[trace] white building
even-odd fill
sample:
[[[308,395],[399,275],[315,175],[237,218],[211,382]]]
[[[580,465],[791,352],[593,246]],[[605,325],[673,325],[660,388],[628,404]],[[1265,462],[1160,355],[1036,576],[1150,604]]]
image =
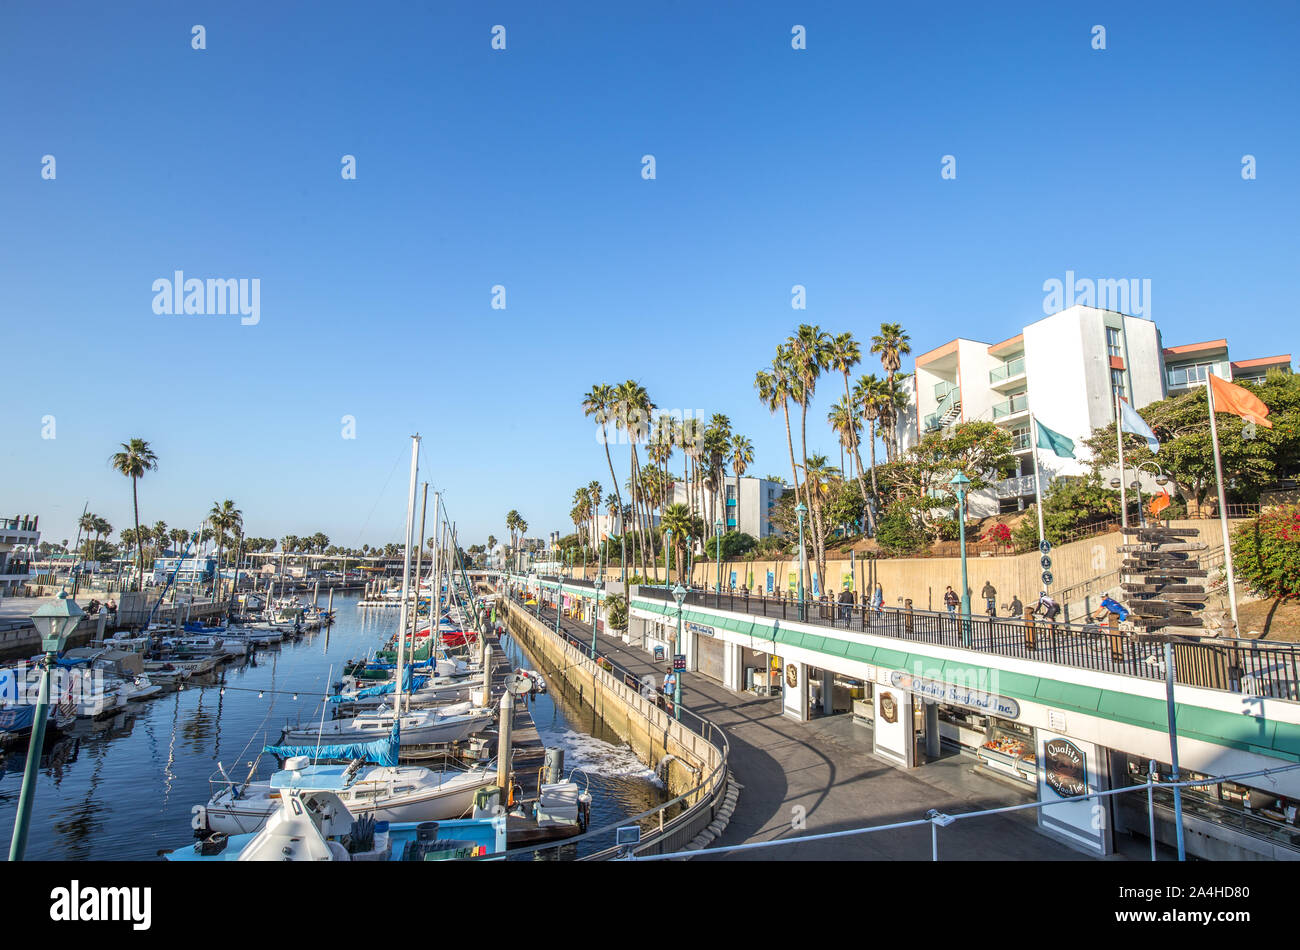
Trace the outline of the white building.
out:
[[[1049,451],[1038,453],[1044,488],[1056,477],[1082,475],[1088,471],[1087,454],[1080,444],[1095,430],[1114,422],[1116,390],[1137,409],[1203,382],[1208,371],[1227,379],[1261,378],[1269,368],[1290,368],[1290,354],[1235,363],[1229,361],[1226,339],[1165,349],[1158,326],[1150,320],[1077,304],[1025,327],[1021,333],[993,345],[961,337],[916,357],[914,387],[918,426],[903,431],[904,448],[930,432],[941,431],[960,422],[991,421],[1011,434],[1018,468],[1014,476],[970,497],[970,510],[975,517],[1023,509],[1035,500],[1030,411],[1042,424],[1076,442],[1078,459],[1059,458]]]
[[[781,533],[769,521],[772,511],[785,490],[784,484],[778,481],[743,475],[739,480],[739,497],[737,497],[737,479],[733,476],[725,476],[723,489],[705,508],[701,515],[707,521],[711,513],[725,521],[727,531],[740,531],[758,539]],[[672,503],[690,504],[688,487],[679,481],[674,483]],[[697,493],[695,500],[698,507],[700,497]],[[721,514],[724,507],[726,515]]]
[[[40,534],[38,527],[38,517],[24,515],[12,518],[0,519],[0,596],[17,591],[31,576],[31,565],[36,560]]]

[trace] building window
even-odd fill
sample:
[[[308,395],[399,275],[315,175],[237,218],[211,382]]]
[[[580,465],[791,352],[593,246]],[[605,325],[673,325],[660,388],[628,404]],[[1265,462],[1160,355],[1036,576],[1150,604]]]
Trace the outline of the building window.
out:
[[[1125,385],[1125,375],[1123,370],[1111,369],[1112,391],[1118,391],[1121,396],[1127,399],[1128,395]]]
[[[1107,347],[1108,355],[1112,357],[1122,357],[1122,349],[1120,335],[1120,331],[1116,328],[1106,327],[1106,333]]]

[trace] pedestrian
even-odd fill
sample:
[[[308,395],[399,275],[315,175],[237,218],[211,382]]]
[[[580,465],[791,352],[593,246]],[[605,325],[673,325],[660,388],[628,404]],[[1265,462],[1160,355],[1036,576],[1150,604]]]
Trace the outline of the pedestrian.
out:
[[[986,605],[986,612],[988,616],[993,617],[996,613],[996,599],[997,595],[996,590],[989,580],[987,580],[981,591],[981,596],[985,599]]]
[[[1019,617],[1023,614],[1024,608],[1022,603],[1017,595],[1013,595],[1012,600],[1008,608],[1009,615],[1013,617]]]
[[[907,635],[911,636],[913,632],[913,624],[914,620],[913,609],[913,602],[911,598],[907,598],[904,602],[905,622],[905,630]]]
[[[872,607],[878,618],[883,616],[883,603],[884,599],[882,586],[878,581],[875,585],[872,597]]]
[[[1127,619],[1129,612],[1125,607],[1112,597],[1109,592],[1104,595],[1099,608],[1089,616],[1100,620],[1101,615],[1106,615],[1110,633],[1108,638],[1112,660],[1116,662],[1124,662],[1124,637],[1120,629],[1120,624]]]
[[[960,599],[952,587],[948,585],[943,596],[943,601],[948,612],[955,615],[956,609],[960,602]]]
[[[847,621],[851,616],[854,593],[851,589],[846,587],[842,591],[839,597],[840,609],[840,619]]]

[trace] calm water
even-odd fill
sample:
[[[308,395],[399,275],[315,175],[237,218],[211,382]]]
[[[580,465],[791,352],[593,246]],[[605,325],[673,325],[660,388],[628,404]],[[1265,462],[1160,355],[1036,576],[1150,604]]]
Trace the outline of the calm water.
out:
[[[284,722],[317,718],[330,683],[339,679],[344,662],[371,651],[396,626],[397,610],[356,608],[357,594],[335,597],[337,622],[331,630],[312,633],[300,641],[260,651],[247,664],[231,665],[204,686],[192,681],[182,690],[141,703],[103,721],[79,720],[71,734],[47,743],[38,780],[26,857],[33,860],[142,860],[192,841],[191,808],[210,797],[209,780],[221,762],[232,776],[242,779],[264,744],[276,741]],[[531,707],[545,745],[564,747],[566,772],[579,767],[590,775],[595,828],[641,811],[666,798],[662,786],[628,748],[589,733],[591,726],[548,696],[540,696]],[[0,832],[6,841],[11,833],[25,763],[26,747],[15,747],[0,759]],[[257,775],[267,775],[276,768],[274,757],[262,756]]]

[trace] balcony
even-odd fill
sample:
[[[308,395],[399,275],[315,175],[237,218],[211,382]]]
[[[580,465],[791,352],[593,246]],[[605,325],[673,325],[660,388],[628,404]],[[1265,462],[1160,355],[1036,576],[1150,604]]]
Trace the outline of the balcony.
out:
[[[1029,431],[1023,430],[1012,433],[1012,451],[1015,453],[1030,451],[1033,447]]]
[[[1023,382],[1026,372],[1025,356],[1020,356],[990,371],[989,375],[990,387],[996,390]]]
[[[954,382],[945,381],[941,381],[934,386],[934,394],[936,401],[941,402],[945,399],[952,393],[959,390],[959,386]]]
[[[998,499],[1012,499],[1035,494],[1035,477],[1031,475],[1010,478],[993,483],[990,487]]]
[[[1208,373],[1212,372],[1222,379],[1230,379],[1232,375],[1230,365],[1226,360],[1218,362],[1195,364],[1167,368],[1166,374],[1167,389],[1171,391],[1188,389],[1204,385]]]
[[[1000,419],[1008,419],[1028,411],[1027,395],[1021,394],[997,404],[992,407],[992,418],[996,421]]]

